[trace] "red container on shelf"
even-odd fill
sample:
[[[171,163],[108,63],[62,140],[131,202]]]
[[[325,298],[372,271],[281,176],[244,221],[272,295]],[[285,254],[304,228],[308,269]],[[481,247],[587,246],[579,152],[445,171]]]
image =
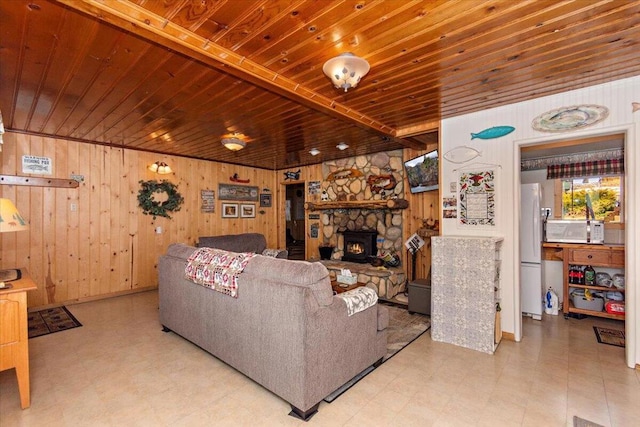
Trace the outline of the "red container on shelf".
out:
[[[625,305],[624,301],[616,301],[610,300],[605,303],[605,309],[607,313],[612,314],[624,315],[625,313]]]

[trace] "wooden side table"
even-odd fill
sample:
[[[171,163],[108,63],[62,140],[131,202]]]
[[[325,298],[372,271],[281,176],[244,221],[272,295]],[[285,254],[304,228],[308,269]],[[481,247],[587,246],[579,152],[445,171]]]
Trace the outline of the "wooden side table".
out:
[[[366,286],[366,284],[361,282],[357,282],[346,287],[341,286],[337,281],[331,281],[332,288],[335,293],[337,294],[345,292],[362,286]]]
[[[15,368],[22,410],[30,407],[30,391],[29,368],[28,341],[27,298],[27,291],[38,289],[25,269],[21,269],[22,277],[17,280],[10,282],[11,288],[5,289],[0,289],[0,371]]]

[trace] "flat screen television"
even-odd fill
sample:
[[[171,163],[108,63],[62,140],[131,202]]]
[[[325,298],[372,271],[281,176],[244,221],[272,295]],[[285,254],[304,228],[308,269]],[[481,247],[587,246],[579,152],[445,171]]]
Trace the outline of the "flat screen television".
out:
[[[439,177],[438,179],[439,166],[438,151],[434,150],[430,152],[407,161],[404,164],[405,170],[411,193],[417,193],[438,190],[439,186]]]

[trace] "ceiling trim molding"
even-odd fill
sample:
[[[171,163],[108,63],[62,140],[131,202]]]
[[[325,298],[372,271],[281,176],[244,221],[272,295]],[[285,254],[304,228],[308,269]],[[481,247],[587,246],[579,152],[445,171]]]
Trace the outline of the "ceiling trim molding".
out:
[[[358,126],[396,138],[397,130],[377,120],[322,95],[238,54],[169,21],[129,1],[77,0],[56,0],[71,9],[85,13],[152,41],[167,44],[173,49],[192,58],[200,60],[224,72],[276,93],[288,99],[320,112],[351,122]],[[422,149],[415,141],[398,139],[400,143],[409,148]]]

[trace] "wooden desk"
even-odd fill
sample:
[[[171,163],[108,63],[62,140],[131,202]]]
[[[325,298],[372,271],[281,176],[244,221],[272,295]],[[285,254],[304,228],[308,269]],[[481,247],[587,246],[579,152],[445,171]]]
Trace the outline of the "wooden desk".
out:
[[[0,372],[15,367],[22,410],[30,406],[29,360],[28,349],[27,291],[38,289],[25,269],[21,269],[22,278],[8,283],[13,286],[8,289],[0,289]]]

